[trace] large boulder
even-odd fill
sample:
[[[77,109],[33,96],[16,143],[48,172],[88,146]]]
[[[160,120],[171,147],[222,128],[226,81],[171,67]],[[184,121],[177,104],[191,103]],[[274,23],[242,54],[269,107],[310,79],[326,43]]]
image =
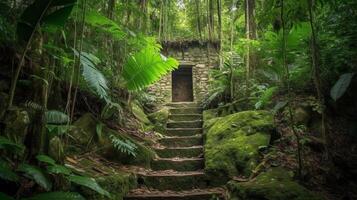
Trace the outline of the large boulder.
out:
[[[71,139],[73,139],[75,144],[87,146],[92,140],[95,137],[96,133],[96,129],[98,122],[98,120],[90,113],[86,113],[73,123],[73,125],[70,130]]]
[[[164,133],[165,131],[166,124],[169,116],[169,109],[168,107],[164,107],[159,110],[155,112],[148,115],[149,118],[154,125],[154,130],[160,133]]]
[[[262,173],[255,178],[250,181],[244,182],[230,181],[228,184],[228,189],[231,200],[255,200],[259,199],[270,200],[321,200],[322,198],[295,182],[292,177],[293,173],[279,167],[270,169],[266,172]]]
[[[249,176],[254,168],[256,167],[259,161],[259,149],[269,145],[271,138],[271,134],[275,132],[272,114],[266,111],[245,111],[223,117],[211,119],[204,123],[206,128],[205,133],[205,169],[207,173],[213,177],[219,177],[220,183],[223,183],[233,176],[240,175]],[[206,126],[208,122],[210,126]]]

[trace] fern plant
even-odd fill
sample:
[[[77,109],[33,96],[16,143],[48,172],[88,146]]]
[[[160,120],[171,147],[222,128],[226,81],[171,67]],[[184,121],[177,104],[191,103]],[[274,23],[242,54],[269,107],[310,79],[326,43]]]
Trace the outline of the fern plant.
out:
[[[110,138],[113,145],[116,149],[123,153],[136,157],[136,153],[137,147],[134,143],[127,139],[121,139],[113,135],[110,135]]]

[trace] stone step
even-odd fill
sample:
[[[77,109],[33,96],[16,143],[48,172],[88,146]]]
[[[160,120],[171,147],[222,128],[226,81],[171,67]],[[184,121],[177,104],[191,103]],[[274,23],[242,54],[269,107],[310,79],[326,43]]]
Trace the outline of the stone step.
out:
[[[181,172],[163,171],[161,172],[157,171],[152,174],[138,175],[138,183],[146,187],[162,191],[165,190],[181,191],[182,190],[189,190],[197,188],[201,188],[201,189],[209,187],[209,181],[207,176],[203,172],[199,171],[185,172]]]
[[[202,114],[172,114],[170,115],[169,115],[168,119],[171,121],[187,121],[202,120]]]
[[[201,114],[203,110],[201,109],[203,108],[197,107],[188,107],[186,108],[173,108],[169,110],[170,114]]]
[[[178,147],[162,148],[158,149],[160,148],[155,149],[155,151],[159,157],[164,158],[183,157],[189,158],[192,157],[198,157],[202,155],[203,155],[203,146],[194,146],[190,147]]]
[[[196,102],[173,102],[166,104],[166,106],[178,108],[194,107],[199,107],[199,104]]]
[[[202,128],[166,128],[166,135],[169,136],[190,136],[200,134],[202,134]]]
[[[187,171],[193,171],[200,170],[204,168],[204,159],[202,158],[157,158],[152,161],[151,165],[151,169],[154,170],[167,170],[182,171],[180,172]]]
[[[210,189],[206,189],[202,190],[202,189],[187,190],[178,192],[168,191],[143,191],[139,189],[131,191],[124,199],[125,200],[224,200],[224,190],[220,188],[212,188]]]
[[[159,143],[164,146],[169,147],[188,147],[202,145],[203,143],[203,138],[201,134],[196,134],[198,135],[186,136],[179,136],[165,137],[158,140]]]
[[[197,120],[195,121],[169,121],[167,124],[167,128],[201,128],[203,123],[202,120]]]

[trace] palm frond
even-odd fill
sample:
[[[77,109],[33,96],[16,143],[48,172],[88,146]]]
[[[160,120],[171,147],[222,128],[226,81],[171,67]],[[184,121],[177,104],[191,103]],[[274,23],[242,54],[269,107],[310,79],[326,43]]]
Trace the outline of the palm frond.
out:
[[[123,76],[126,82],[126,85],[129,90],[139,90],[159,80],[160,78],[178,67],[178,63],[175,59],[171,58],[166,58],[161,55],[158,51],[153,48],[149,46],[143,49],[129,58],[126,62],[123,69]]]

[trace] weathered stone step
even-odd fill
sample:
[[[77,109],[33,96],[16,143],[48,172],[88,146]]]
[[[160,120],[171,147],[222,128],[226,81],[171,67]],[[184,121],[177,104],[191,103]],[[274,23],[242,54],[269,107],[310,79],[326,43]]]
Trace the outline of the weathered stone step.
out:
[[[185,108],[173,108],[169,110],[170,114],[201,114],[202,112],[202,108],[198,107],[189,107]]]
[[[163,171],[162,173],[158,172],[154,174],[139,175],[138,183],[144,185],[145,187],[152,188],[158,190],[172,190],[174,191],[189,190],[197,188],[205,188],[210,187],[208,177],[204,173],[200,171],[186,172],[167,172]]]
[[[199,104],[196,102],[173,102],[166,104],[166,106],[178,108],[194,107],[199,107]]]
[[[169,121],[167,124],[167,128],[201,128],[203,123],[202,120],[197,120],[195,121]]]
[[[138,192],[131,192],[128,196],[123,199],[126,200],[214,200],[223,200],[224,198],[224,190],[220,188],[211,188],[213,189],[209,189],[201,190],[203,189],[187,190],[178,192],[168,191],[149,191],[143,193],[140,189]]]
[[[166,170],[185,171],[193,171],[200,170],[204,168],[204,159],[202,158],[156,158],[158,159],[154,159],[151,165],[151,169],[154,170]]]
[[[169,136],[190,136],[200,134],[202,133],[202,128],[166,128],[166,135]]]
[[[202,120],[202,114],[172,114],[170,115],[169,115],[168,119],[171,121],[187,121]]]
[[[198,135],[186,136],[179,136],[165,137],[158,140],[160,144],[165,146],[168,147],[188,147],[202,145],[203,143],[203,138],[201,134],[196,134]]]
[[[202,155],[203,153],[203,146],[194,146],[190,147],[174,147],[158,149],[155,149],[155,151],[159,157],[164,158],[183,157],[189,158],[192,157],[198,157]]]

